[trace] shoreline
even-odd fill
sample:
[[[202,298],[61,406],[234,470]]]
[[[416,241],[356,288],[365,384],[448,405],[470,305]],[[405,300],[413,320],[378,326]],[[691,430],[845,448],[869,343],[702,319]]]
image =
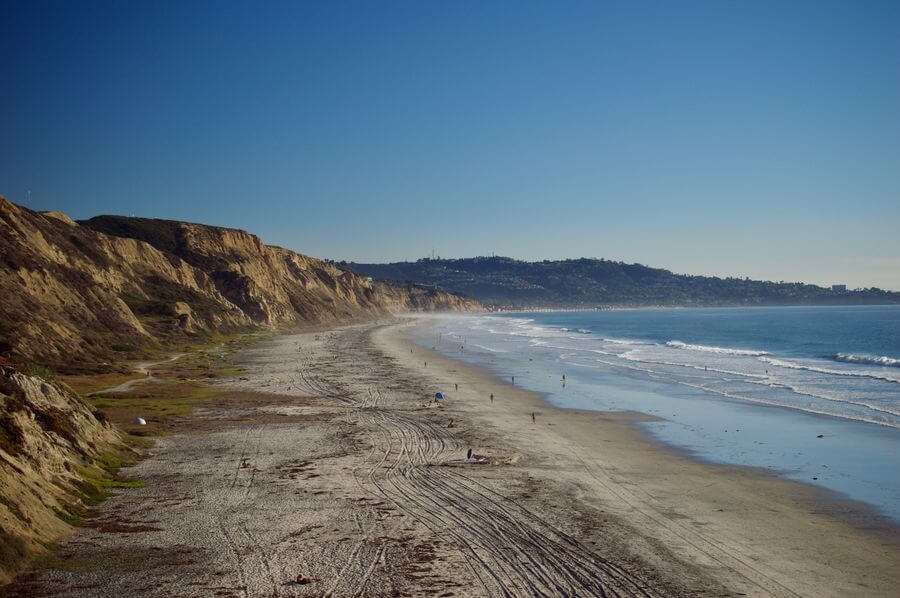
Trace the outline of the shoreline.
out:
[[[543,395],[510,385],[487,371],[432,352],[409,340],[412,318],[277,336],[243,349],[235,358],[243,374],[211,384],[218,392],[188,416],[175,418],[149,453],[126,473],[144,487],[120,489],[91,513],[88,524],[63,543],[52,559],[0,591],[0,595],[164,595],[439,595],[480,596],[484,595],[757,596],[893,596],[900,581],[900,546],[895,538],[877,538],[836,519],[840,512],[800,485],[736,467],[705,465],[675,454],[649,439],[638,423],[646,415],[558,409],[544,402]],[[487,457],[481,461],[466,459],[468,449]],[[137,387],[128,394],[136,401],[145,390]],[[431,399],[438,390],[446,394],[441,403]]]
[[[776,369],[793,365],[772,359],[772,365],[757,363],[753,357],[730,363],[711,356],[707,375],[704,349],[728,352],[735,350],[690,345],[697,351],[673,351],[666,348],[661,338],[678,338],[678,330],[659,337],[655,327],[672,321],[672,315],[650,322],[651,331],[619,329],[620,320],[545,317],[532,320],[492,318],[427,318],[428,327],[415,334],[416,341],[453,359],[488,369],[501,377],[516,373],[516,381],[545,394],[547,402],[556,407],[604,411],[633,410],[662,416],[660,420],[642,425],[655,441],[689,457],[707,463],[762,468],[785,479],[821,487],[850,502],[862,503],[880,518],[896,527],[900,522],[900,487],[893,473],[900,465],[897,449],[900,439],[897,419],[879,421],[877,411],[884,404],[886,414],[896,414],[896,380],[853,370],[830,385],[823,385],[819,374]],[[711,340],[707,344],[746,348],[766,345]],[[574,332],[588,333],[580,325],[586,325],[594,334],[583,336]],[[558,383],[562,373],[570,374],[568,382]],[[459,342],[468,343],[463,353]],[[630,318],[632,325],[643,319]],[[853,401],[857,389],[861,398]]]
[[[767,468],[718,463],[692,455],[688,451],[660,440],[639,423],[656,417],[638,412],[606,412],[564,408],[553,405],[540,393],[512,386],[488,369],[453,359],[421,345],[411,338],[401,325],[402,342],[429,358],[429,366],[441,364],[443,370],[458,374],[469,369],[476,370],[480,386],[489,385],[520,396],[518,410],[523,414],[532,409],[544,412],[542,419],[552,419],[551,425],[565,426],[577,446],[586,453],[603,448],[598,443],[587,440],[586,427],[615,437],[617,441],[632,446],[629,450],[646,455],[668,467],[650,467],[636,459],[626,459],[626,469],[642,472],[650,477],[666,476],[664,469],[680,472],[658,486],[669,499],[653,507],[671,510],[676,518],[682,518],[699,528],[717,528],[719,535],[731,537],[736,544],[758,542],[758,534],[742,535],[737,530],[746,529],[748,519],[779,539],[778,546],[769,546],[771,573],[765,575],[776,581],[783,566],[776,561],[790,565],[795,551],[818,543],[824,533],[843,539],[839,546],[821,548],[806,566],[806,570],[823,569],[817,576],[817,592],[800,592],[807,595],[865,594],[868,575],[879,569],[890,584],[900,584],[900,575],[895,571],[900,564],[900,526],[869,505],[823,487],[786,478]],[[697,485],[671,478],[680,476],[702,479],[712,486],[725,487],[718,497],[709,496],[702,499],[707,509],[674,498],[676,494],[693,492]],[[880,551],[881,565],[871,568],[859,561],[859,571],[867,570],[868,574],[853,573],[851,567],[835,579],[833,569],[867,550]],[[794,523],[789,533],[772,520],[775,513]],[[764,500],[740,499],[757,492],[763,493]],[[795,570],[784,576],[785,589],[796,574]],[[836,588],[855,577],[859,585],[846,585],[842,591]],[[729,504],[740,511],[740,516],[729,516]],[[428,324],[422,319],[407,322],[407,326]],[[754,561],[761,555],[748,552],[747,559]]]

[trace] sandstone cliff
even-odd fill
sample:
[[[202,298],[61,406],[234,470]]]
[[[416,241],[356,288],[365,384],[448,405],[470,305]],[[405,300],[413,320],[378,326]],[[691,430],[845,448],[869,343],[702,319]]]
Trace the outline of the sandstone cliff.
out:
[[[170,339],[257,326],[275,327],[344,321],[352,318],[382,316],[399,310],[480,310],[478,302],[440,291],[412,286],[375,283],[326,262],[277,247],[266,246],[258,237],[243,231],[181,222],[112,216],[103,216],[76,223],[59,212],[37,213],[0,198],[0,290],[5,298],[0,304],[0,354],[19,361],[36,361],[64,369],[76,369],[78,364],[103,362],[139,348],[157,346]]]
[[[7,582],[26,559],[66,533],[79,512],[99,496],[101,479],[107,479],[97,463],[109,463],[113,454],[121,454],[124,450],[119,434],[109,425],[100,421],[86,404],[67,388],[21,372],[5,362],[0,364],[0,584]]]

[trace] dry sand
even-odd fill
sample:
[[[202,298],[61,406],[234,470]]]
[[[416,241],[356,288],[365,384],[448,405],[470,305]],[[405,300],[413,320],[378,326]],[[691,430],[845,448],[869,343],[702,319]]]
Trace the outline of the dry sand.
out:
[[[103,503],[89,526],[62,547],[59,561],[22,579],[11,591],[72,596],[171,595],[189,596],[554,595],[689,596],[895,596],[900,585],[900,551],[893,528],[852,504],[838,502],[812,487],[776,479],[760,471],[697,463],[649,442],[633,423],[635,416],[550,409],[537,395],[516,389],[491,375],[411,345],[403,334],[404,323],[280,337],[245,352],[251,375],[233,384],[252,391],[253,401],[224,404],[195,413],[191,432],[161,438],[152,455],[128,472],[147,484]],[[465,459],[468,447],[490,459],[478,465]],[[447,395],[439,406],[429,400],[437,390]],[[319,579],[311,584],[297,584],[298,575]]]

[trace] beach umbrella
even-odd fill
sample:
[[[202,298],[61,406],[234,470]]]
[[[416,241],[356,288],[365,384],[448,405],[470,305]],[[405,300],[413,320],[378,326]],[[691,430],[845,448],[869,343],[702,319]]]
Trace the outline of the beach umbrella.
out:
[[[434,396],[435,399],[439,399],[440,400],[444,399],[444,397],[443,393],[439,392],[437,392]]]

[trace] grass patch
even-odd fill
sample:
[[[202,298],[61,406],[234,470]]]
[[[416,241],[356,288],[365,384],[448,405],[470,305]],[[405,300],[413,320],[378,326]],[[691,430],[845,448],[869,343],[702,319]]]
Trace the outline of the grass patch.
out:
[[[152,439],[141,435],[137,435],[126,433],[123,434],[123,439],[126,445],[134,449],[139,450],[150,449],[155,445],[155,441]]]
[[[151,436],[169,433],[179,421],[190,417],[196,407],[214,402],[215,398],[226,390],[210,387],[201,382],[193,381],[176,381],[151,385],[138,390],[113,396],[98,396],[90,397],[86,400],[92,407],[103,410],[109,420],[133,436]],[[132,422],[138,417],[145,418],[147,425],[137,425]]]
[[[102,453],[94,459],[94,466],[76,466],[77,470],[84,480],[78,488],[86,499],[87,504],[95,504],[106,497],[104,490],[112,488],[136,488],[145,487],[143,482],[120,477],[118,473],[121,467],[133,464],[134,460],[117,454],[109,453]]]
[[[75,465],[76,470],[82,478],[75,486],[76,493],[86,507],[94,506],[105,500],[109,495],[107,490],[115,488],[139,488],[144,486],[143,482],[119,477],[118,472],[122,466],[130,464],[134,461],[118,454],[108,453],[102,453],[94,459],[94,464],[89,466]],[[56,514],[72,525],[80,525],[86,513],[81,507],[73,506],[68,506],[65,511]]]
[[[99,485],[99,480],[84,479],[76,484],[79,496],[84,504],[89,507],[94,506],[104,501],[108,496]],[[83,516],[84,513],[78,513]]]
[[[144,487],[144,483],[137,480],[101,480],[95,483],[101,488],[140,488]]]
[[[28,362],[23,367],[23,371],[29,375],[36,377],[48,382],[54,380],[56,376],[55,372],[49,368],[40,364]]]
[[[57,517],[69,525],[75,527],[82,526],[86,512],[84,508],[71,504],[65,504],[62,509],[55,509],[54,511]]]
[[[132,370],[138,361],[163,361],[175,353],[187,354],[173,362],[164,363],[152,369],[156,378],[199,379],[241,376],[246,371],[234,363],[234,356],[246,347],[275,336],[275,331],[252,331],[235,331],[226,334],[215,332],[200,341],[182,339],[178,342],[166,343],[165,349],[147,346],[138,347],[123,359],[117,359],[113,363],[83,364],[64,375],[57,376],[77,393],[82,395],[117,386],[126,382],[144,377]],[[125,344],[116,344],[112,348],[120,354],[133,347]]]
[[[90,375],[85,374],[77,375],[62,376],[61,379],[77,393],[82,395],[106,388],[111,388],[128,381],[145,377],[135,372],[111,372],[102,374]]]
[[[186,354],[176,361],[163,363],[153,369],[154,377],[180,379],[184,380],[235,377],[243,375],[247,371],[234,363],[234,356],[242,349],[272,336],[273,332],[255,333],[216,334],[213,339],[199,343],[170,344],[166,350],[144,350],[147,360],[165,360],[174,352],[182,352]],[[137,380],[146,377],[133,371],[136,362],[119,362],[107,366],[116,369],[112,372],[75,374],[59,377],[77,393],[82,395],[117,386],[131,380]]]
[[[172,378],[180,380],[237,377],[244,374],[246,370],[236,365],[233,361],[233,355],[218,347],[214,349],[190,353],[175,361],[160,365],[154,372],[158,377]]]
[[[107,472],[110,476],[116,476],[120,467],[133,464],[134,460],[124,459],[121,456],[110,453],[102,453],[94,459],[94,464]]]

